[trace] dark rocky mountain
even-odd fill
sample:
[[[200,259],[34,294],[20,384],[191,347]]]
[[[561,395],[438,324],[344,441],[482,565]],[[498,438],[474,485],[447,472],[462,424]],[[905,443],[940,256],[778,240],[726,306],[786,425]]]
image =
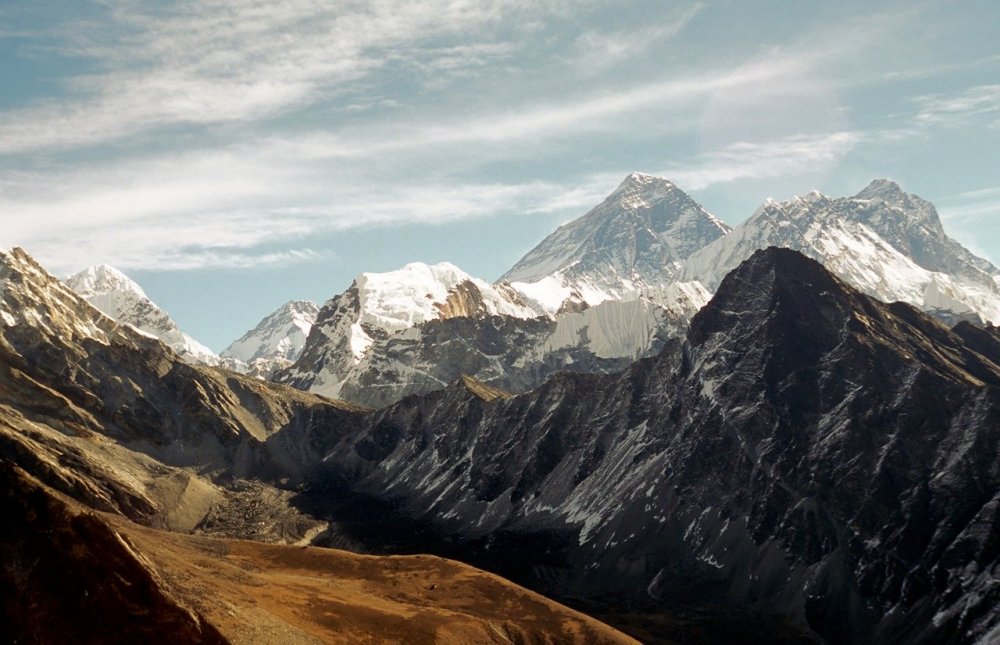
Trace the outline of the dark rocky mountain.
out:
[[[331,449],[324,463],[329,475],[352,489],[389,502],[406,517],[428,521],[514,569],[532,584],[550,593],[633,605],[701,602],[786,616],[830,642],[988,642],[1000,628],[1000,589],[993,582],[1000,554],[997,508],[1000,500],[1000,373],[997,335],[962,322],[952,331],[907,304],[882,304],[839,281],[818,264],[791,250],[759,251],[723,280],[713,301],[695,317],[684,342],[671,343],[659,354],[613,376],[561,374],[524,396],[481,396],[466,380],[424,397],[410,397],[370,417],[367,429]]]

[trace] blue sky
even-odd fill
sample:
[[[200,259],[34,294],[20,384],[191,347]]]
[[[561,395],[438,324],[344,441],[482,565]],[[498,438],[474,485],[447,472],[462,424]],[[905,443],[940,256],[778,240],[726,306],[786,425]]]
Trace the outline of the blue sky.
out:
[[[685,2],[429,0],[350,2],[216,0],[175,2],[23,0],[0,5],[0,246],[22,245],[60,276],[101,261],[132,274],[187,332],[218,351],[288,298],[324,300],[346,288],[357,272],[389,270],[411,261],[451,261],[474,275],[493,280],[557,225],[587,211],[633,170],[667,176],[722,219],[738,224],[766,197],[785,198],[815,189],[834,195],[854,194],[875,177],[889,177],[937,205],[952,236],[996,262],[1000,259],[1000,4],[994,0],[879,2],[720,1]]]

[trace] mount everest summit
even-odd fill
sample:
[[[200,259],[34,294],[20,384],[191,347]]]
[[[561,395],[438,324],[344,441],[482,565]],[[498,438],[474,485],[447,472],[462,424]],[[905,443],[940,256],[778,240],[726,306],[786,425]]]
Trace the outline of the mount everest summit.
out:
[[[575,301],[593,305],[609,300],[628,300],[636,297],[645,290],[663,287],[673,281],[684,262],[691,254],[728,233],[731,229],[669,181],[639,173],[632,173],[600,204],[583,216],[557,229],[513,266],[500,279],[526,295],[535,297],[545,310],[554,313]]]

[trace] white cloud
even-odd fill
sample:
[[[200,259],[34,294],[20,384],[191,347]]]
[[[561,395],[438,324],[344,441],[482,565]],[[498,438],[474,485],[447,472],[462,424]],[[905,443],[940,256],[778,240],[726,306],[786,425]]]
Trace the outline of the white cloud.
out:
[[[519,183],[431,181],[397,182],[391,175],[359,181],[345,166],[332,173],[308,161],[296,163],[275,147],[247,145],[228,150],[118,163],[82,172],[23,174],[16,180],[9,179],[0,196],[0,246],[22,245],[57,272],[68,272],[100,260],[123,268],[169,270],[214,267],[242,267],[312,261],[327,256],[323,248],[316,248],[316,237],[340,230],[419,223],[429,225],[506,213],[549,212],[574,201],[551,202],[553,195],[564,196],[569,188],[548,182]]]
[[[652,16],[645,26],[636,29],[611,31],[591,30],[585,31],[576,38],[572,59],[574,66],[585,75],[598,73],[640,55],[655,44],[670,40],[679,34],[684,28],[703,8],[702,3],[695,3],[687,7],[672,11],[667,16]]]
[[[763,142],[738,142],[705,154],[691,166],[681,166],[661,173],[674,179],[681,187],[696,190],[719,184],[746,179],[768,178],[805,172],[813,172],[819,167],[825,167],[839,160],[864,140],[865,134],[849,131],[839,131],[830,133],[814,135],[803,135]]]
[[[70,80],[70,96],[0,113],[0,153],[10,154],[41,149],[80,146],[115,140],[147,129],[174,124],[212,124],[260,119],[309,105],[394,59],[412,57],[417,67],[439,76],[445,68],[454,72],[464,65],[479,65],[483,57],[499,57],[509,45],[503,43],[432,47],[422,45],[435,37],[470,37],[511,15],[544,16],[566,9],[563,3],[445,0],[398,1],[394,0],[318,3],[308,0],[219,0],[180,4],[159,13],[142,12],[137,2],[110,3],[113,25],[96,28],[91,24],[70,26],[79,30],[65,46],[66,54],[93,59],[104,71]]]
[[[554,137],[567,136],[580,137],[595,132],[619,132],[628,130],[632,125],[625,117],[632,114],[654,111],[662,114],[656,135],[690,127],[705,100],[720,91],[740,92],[753,88],[762,100],[772,92],[782,93],[786,81],[802,74],[803,69],[798,61],[768,59],[723,71],[708,71],[697,75],[656,80],[617,90],[579,96],[563,97],[562,101],[514,106],[494,113],[461,119],[444,125],[437,121],[414,121],[370,126],[338,132],[318,132],[294,140],[282,139],[280,144],[295,149],[297,155],[314,158],[356,158],[413,149],[425,150],[430,146],[459,146],[471,143],[512,145],[521,142],[533,144]]]
[[[987,115],[995,121],[1000,113],[1000,84],[990,84],[971,87],[956,95],[933,94],[914,98],[920,109],[914,117],[915,123],[921,126],[953,126],[966,124],[971,120]]]

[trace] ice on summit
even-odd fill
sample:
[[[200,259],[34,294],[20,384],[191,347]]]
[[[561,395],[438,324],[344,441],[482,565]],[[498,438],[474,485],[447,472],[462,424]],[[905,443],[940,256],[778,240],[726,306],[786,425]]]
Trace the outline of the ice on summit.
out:
[[[474,278],[451,263],[446,262],[430,265],[414,261],[397,270],[383,273],[362,273],[355,282],[361,304],[359,324],[372,324],[387,331],[401,330],[430,320],[447,317],[449,300],[457,302],[456,290],[462,285],[472,285],[478,293],[469,304],[480,308],[479,313],[487,315],[503,315],[523,319],[536,317],[540,313],[527,305],[512,298],[510,294],[478,278]]]

